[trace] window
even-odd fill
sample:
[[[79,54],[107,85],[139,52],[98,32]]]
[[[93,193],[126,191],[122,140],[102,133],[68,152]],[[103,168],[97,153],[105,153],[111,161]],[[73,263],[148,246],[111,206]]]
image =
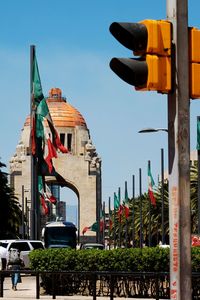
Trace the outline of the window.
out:
[[[30,248],[27,242],[13,242],[13,244],[12,242],[9,248],[9,249],[12,248],[18,249],[20,251],[30,251]]]
[[[65,134],[61,133],[60,136],[60,140],[63,145],[65,144]]]
[[[40,242],[30,242],[33,247],[33,249],[44,249],[44,247],[42,243]]]
[[[67,134],[67,147],[70,152],[72,149],[72,134]]]

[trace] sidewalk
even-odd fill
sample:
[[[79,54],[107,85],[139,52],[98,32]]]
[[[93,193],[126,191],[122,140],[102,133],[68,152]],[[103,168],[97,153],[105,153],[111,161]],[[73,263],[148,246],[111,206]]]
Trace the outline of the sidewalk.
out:
[[[5,278],[4,283],[4,285],[3,298],[0,298],[0,299],[11,300],[15,299],[20,300],[29,299],[31,300],[36,299],[36,280],[34,276],[22,276],[22,283],[19,283],[17,287],[17,291],[13,291],[11,287],[11,278],[9,277]],[[94,299],[90,296],[84,296],[77,295],[73,296],[56,296],[56,299],[63,300],[69,300],[67,299],[76,300],[92,300]],[[52,299],[52,296],[48,295],[40,295],[40,299],[44,300],[48,299]],[[108,300],[111,298],[107,297],[97,297],[97,300]],[[115,298],[113,299],[120,300],[127,300],[127,298],[123,298],[119,297],[121,298]],[[144,300],[151,300],[150,298],[146,299],[147,298],[141,298]],[[132,299],[137,299],[135,298],[129,298]]]

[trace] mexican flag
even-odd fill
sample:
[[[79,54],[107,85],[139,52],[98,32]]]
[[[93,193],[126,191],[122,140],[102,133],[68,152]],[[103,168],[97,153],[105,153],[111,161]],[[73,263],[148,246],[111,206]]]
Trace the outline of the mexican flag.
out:
[[[99,223],[100,228],[100,232],[103,232],[105,224],[104,220],[105,218],[105,213],[104,209],[101,208],[100,211],[100,225]]]
[[[52,172],[53,166],[52,162],[52,158],[57,158],[57,152],[58,148],[62,153],[67,153],[68,151],[61,143],[57,132],[53,124],[53,123],[47,104],[45,99],[43,98],[40,102],[37,108],[36,113],[36,138],[40,141],[42,150],[43,150],[44,158],[48,166],[50,174]],[[45,121],[47,121],[48,127],[44,125],[46,125]]]
[[[88,230],[92,231],[97,232],[98,228],[98,226],[97,222],[94,222],[91,226],[87,227],[87,226],[83,228],[82,232],[83,236]]]
[[[119,204],[120,206],[119,200],[115,192],[114,193],[114,209],[116,212],[119,208]]]
[[[31,135],[31,145],[32,155],[35,155],[36,153],[36,123],[35,114],[37,107],[40,102],[44,97],[43,95],[41,82],[39,72],[37,61],[35,54],[35,51],[34,54],[32,68],[32,85],[31,89],[32,99],[32,112],[31,119],[32,123]]]
[[[152,205],[156,206],[156,200],[153,192],[153,188],[155,184],[151,173],[150,166],[149,164],[148,167],[148,191],[149,197],[151,201]]]
[[[115,192],[114,193],[114,209],[117,213],[120,223],[121,221],[121,216],[123,212],[123,207],[120,203],[119,197],[117,196]]]
[[[127,185],[125,185],[125,193],[124,208],[124,214],[127,219],[129,215],[129,209],[128,196]]]
[[[47,184],[44,183],[44,180],[42,176],[38,176],[38,189],[40,197],[40,199],[44,214],[48,214],[48,209],[47,202],[49,202],[55,205],[57,203],[57,199],[55,198],[51,192],[51,191]]]
[[[48,167],[49,173],[51,173],[53,169],[52,158],[57,158],[57,150],[59,150],[63,153],[67,153],[69,151],[61,143],[59,136],[54,126],[49,110],[48,106],[45,99],[43,95],[42,88],[36,56],[34,55],[33,61],[32,80],[33,78],[32,87],[32,111],[35,111],[35,114],[32,113],[32,130],[31,134],[32,146],[32,154],[36,156],[36,149],[38,157],[43,156],[46,162]]]

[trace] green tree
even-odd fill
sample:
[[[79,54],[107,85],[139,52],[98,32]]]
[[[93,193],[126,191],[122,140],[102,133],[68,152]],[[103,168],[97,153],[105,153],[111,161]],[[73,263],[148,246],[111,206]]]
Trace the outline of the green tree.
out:
[[[8,183],[8,174],[1,169],[7,166],[4,163],[0,162],[0,239],[15,237],[18,235],[19,231],[19,227],[21,224],[21,219],[22,214],[18,200],[14,193],[13,189],[11,189]]]
[[[154,193],[156,200],[156,206],[149,205],[150,201],[148,193],[144,193],[141,197],[142,209],[143,235],[143,239],[146,245],[148,245],[149,229],[149,222],[151,225],[151,233],[152,245],[156,245],[160,241],[162,240],[162,231],[161,227],[162,221],[161,209],[162,203],[162,185],[160,181],[158,185],[155,189]],[[195,165],[191,165],[190,172],[190,190],[191,212],[191,233],[193,234],[197,233],[198,229],[198,171],[197,164],[193,164]],[[135,241],[135,245],[139,247],[140,231],[140,198],[136,197],[135,199],[129,199],[129,205],[130,211],[128,219],[128,240],[132,241],[133,223],[133,208],[134,210],[134,217]],[[164,182],[164,227],[165,239],[166,243],[169,243],[169,205],[168,182],[167,178]],[[119,227],[119,218],[115,213],[116,235],[116,240],[120,239],[118,235],[119,231],[119,228],[121,226],[121,241],[125,240],[125,236],[126,228],[125,230],[126,222],[123,214],[121,220],[121,224]],[[112,239],[114,236],[113,227],[112,229]],[[151,215],[151,224],[149,221]],[[114,214],[112,214],[112,218],[114,218]],[[149,207],[151,208],[149,211]]]

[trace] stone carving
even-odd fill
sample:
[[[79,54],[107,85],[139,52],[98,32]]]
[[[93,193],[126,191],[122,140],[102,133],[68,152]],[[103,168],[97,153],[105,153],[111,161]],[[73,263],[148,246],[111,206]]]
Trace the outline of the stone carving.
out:
[[[20,171],[22,166],[20,165],[23,163],[21,162],[26,160],[26,148],[22,141],[20,141],[17,146],[16,148],[16,152],[12,158],[11,157],[10,164],[10,170],[13,171]]]
[[[93,157],[96,152],[96,149],[94,145],[93,145],[91,140],[89,139],[85,146],[85,160],[90,161],[91,161]]]
[[[85,146],[85,160],[86,160],[90,162],[90,170],[95,170],[99,168],[100,166],[101,159],[98,155],[96,151],[96,149],[94,145],[93,145],[91,140],[89,139]]]

